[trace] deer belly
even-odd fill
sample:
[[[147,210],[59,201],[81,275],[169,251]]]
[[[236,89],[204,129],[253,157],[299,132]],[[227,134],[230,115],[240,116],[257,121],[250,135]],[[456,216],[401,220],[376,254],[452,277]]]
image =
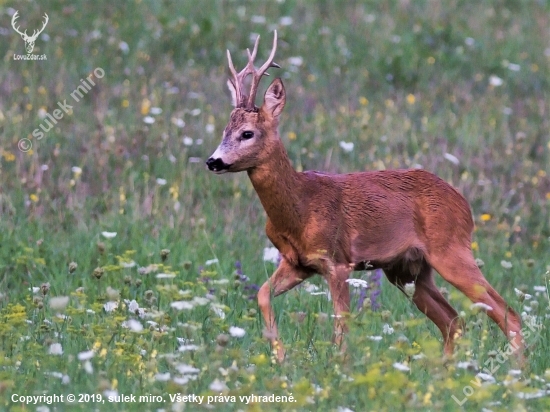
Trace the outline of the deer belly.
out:
[[[352,240],[350,253],[351,263],[357,266],[365,262],[377,262],[377,266],[386,263],[390,263],[401,258],[406,258],[407,253],[411,250],[420,249],[424,248],[420,245],[415,245],[414,239],[408,239],[404,236],[385,236],[381,235],[377,237],[365,236],[359,235]]]

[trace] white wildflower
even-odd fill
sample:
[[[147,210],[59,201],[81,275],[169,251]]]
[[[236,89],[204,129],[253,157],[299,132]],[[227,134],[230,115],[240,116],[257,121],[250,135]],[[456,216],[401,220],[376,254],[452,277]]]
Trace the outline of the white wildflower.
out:
[[[366,281],[362,279],[350,278],[351,279],[347,279],[346,282],[349,283],[350,286],[358,288],[367,288],[368,286],[367,282]]]
[[[516,295],[521,301],[526,300],[528,300],[532,298],[532,295],[528,294],[527,294],[516,288],[514,288],[514,291]]]
[[[250,19],[251,22],[257,24],[264,24],[266,23],[266,19],[265,16],[257,15],[252,15]]]
[[[390,325],[386,323],[383,327],[383,334],[385,334],[390,335],[394,333],[394,329]]]
[[[210,123],[205,126],[205,130],[206,132],[212,134],[210,133],[214,133],[215,129],[215,125]]]
[[[185,121],[183,119],[179,118],[172,118],[172,122],[175,126],[179,128],[183,128],[185,125]]]
[[[85,361],[83,365],[84,369],[88,374],[92,374],[93,372],[93,367],[90,361]]]
[[[194,308],[194,304],[188,301],[175,301],[170,304],[170,306],[173,308],[177,310],[189,310]]]
[[[118,46],[121,51],[125,54],[127,54],[129,51],[129,46],[127,42],[121,41]]]
[[[200,371],[200,369],[196,368],[186,364],[177,364],[175,367],[175,368],[179,373],[183,375],[192,374],[198,374]]]
[[[129,320],[122,322],[122,327],[130,329],[130,331],[138,333],[143,331],[143,325],[138,321],[134,319],[129,319]]]
[[[219,260],[216,258],[212,259],[210,259],[205,262],[205,266],[210,266],[214,264],[219,263]]]
[[[290,66],[301,66],[303,63],[303,58],[300,56],[296,56],[292,57],[289,57],[287,60]]]
[[[87,350],[89,351],[85,351],[78,353],[77,357],[79,361],[86,361],[91,359],[94,357],[95,353],[93,350]]]
[[[105,231],[101,232],[101,235],[108,239],[113,238],[117,236],[117,232],[110,232]]]
[[[81,168],[77,166],[73,166],[71,169],[71,170],[74,174],[79,175],[82,173],[82,169]]]
[[[162,113],[162,108],[156,107],[151,107],[150,109],[150,113],[154,115],[158,115]]]
[[[161,186],[163,186],[167,184],[167,180],[163,178],[157,178],[156,181],[157,184]]]
[[[319,290],[319,288],[317,285],[310,283],[306,281],[305,283],[304,281],[304,290],[309,293],[315,292]]]
[[[58,297],[54,297],[50,298],[50,308],[57,311],[61,311],[65,309],[67,306],[69,302],[69,297],[67,296],[56,296]]]
[[[127,304],[128,310],[129,311],[135,314],[140,314],[141,311],[145,312],[144,311],[144,309],[140,308],[139,305],[135,299],[131,301],[130,301],[126,299],[123,301]]]
[[[48,353],[51,355],[62,355],[63,353],[63,349],[61,344],[59,343],[52,343],[49,347]]]
[[[220,285],[228,284],[229,283],[229,279],[225,278],[221,278],[223,279],[215,279],[210,281],[210,283]]]
[[[383,339],[382,336],[367,336],[367,338],[373,341],[378,342],[376,341],[381,341]]]
[[[513,267],[511,266],[513,266],[511,262],[504,260],[501,261],[501,266],[506,269],[509,269]]]
[[[178,350],[179,352],[194,351],[199,349],[199,345],[189,344],[187,345],[182,345],[178,347]]]
[[[282,26],[289,26],[293,24],[293,18],[289,16],[284,16],[279,19],[279,24]]]
[[[354,148],[354,144],[353,142],[349,142],[341,141],[339,144],[342,149],[346,152],[348,153],[352,152]]]
[[[160,273],[156,275],[157,280],[158,279],[171,279],[176,277],[176,274],[164,273]]]
[[[445,159],[456,165],[459,165],[460,162],[458,158],[455,156],[449,153],[445,153],[444,156]]]
[[[193,140],[192,138],[188,136],[184,136],[183,139],[183,143],[185,146],[189,146],[193,145]]]
[[[103,391],[103,396],[107,398],[112,397],[117,397],[119,394],[117,390],[111,389],[107,389]]]
[[[457,363],[457,368],[465,369],[476,368],[477,366],[475,362],[467,361],[462,361]]]
[[[235,337],[240,338],[245,336],[246,332],[243,328],[233,326],[229,328],[229,334],[233,337]]]
[[[414,281],[409,283],[406,283],[404,286],[404,291],[407,296],[411,298],[414,296],[415,290],[416,289]]]
[[[173,382],[178,385],[182,385],[181,386],[185,385],[191,380],[191,376],[197,376],[195,375],[188,375],[184,376],[178,376],[173,378]],[[178,411],[180,410],[178,409],[173,409]]]
[[[480,372],[475,376],[478,377],[482,380],[487,382],[494,383],[496,382],[495,378],[491,375],[486,373]]]
[[[225,316],[224,307],[225,306],[213,303],[210,306],[212,310],[220,319],[225,319]]]
[[[269,262],[271,262],[275,264],[278,264],[279,258],[279,251],[277,248],[273,247],[265,247],[263,251],[263,260]]]
[[[105,303],[103,307],[106,313],[107,312],[111,312],[117,309],[119,304],[115,301],[109,301]]]
[[[165,382],[169,380],[171,376],[169,372],[165,372],[167,373],[157,373],[154,377],[156,381]]]
[[[495,75],[491,75],[489,78],[489,83],[491,86],[498,87],[502,85],[503,83],[503,79]]]
[[[515,395],[516,396],[520,399],[534,399],[550,395],[550,391],[540,390],[540,389],[536,392],[527,392],[529,393],[523,392],[516,392]]]
[[[206,298],[197,296],[194,296],[192,300],[193,304],[200,305],[198,306],[203,306],[211,302],[210,301],[210,300]]]
[[[148,124],[152,124],[155,123],[155,118],[151,116],[145,116],[143,119],[144,123]]]
[[[492,311],[493,309],[492,307],[482,302],[476,302],[478,303],[471,304],[470,307],[471,310],[478,309],[480,309],[487,312],[488,311]]]
[[[398,370],[401,371],[406,372],[410,371],[410,367],[405,364],[396,362],[394,364],[393,362],[393,367]]]
[[[221,392],[228,391],[229,389],[225,383],[217,379],[216,379],[209,385],[209,389],[217,393],[217,392]]]

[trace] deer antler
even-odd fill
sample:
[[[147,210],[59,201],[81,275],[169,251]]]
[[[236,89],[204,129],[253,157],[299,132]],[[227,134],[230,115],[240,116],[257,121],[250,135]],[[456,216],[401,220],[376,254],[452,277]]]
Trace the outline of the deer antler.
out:
[[[19,16],[18,15],[19,12],[17,11],[13,14],[12,21],[12,26],[15,31],[23,37],[28,37],[26,33],[26,29],[24,33],[22,33],[19,29],[19,27],[16,27],[16,21]]]
[[[35,30],[34,29],[33,34],[31,37],[31,39],[36,40],[36,39],[40,33],[44,30],[49,20],[49,18],[47,14],[45,13],[44,15],[45,19],[42,28],[39,30]]]
[[[273,62],[277,46],[277,32],[275,29],[272,51],[267,61],[257,70],[254,68],[254,60],[256,56],[258,48],[260,36],[257,37],[252,53],[247,48],[248,62],[244,69],[238,73],[237,73],[233,64],[229,50],[227,50],[227,53],[229,68],[233,76],[230,80],[235,87],[236,93],[236,107],[242,107],[252,109],[255,107],[255,99],[259,83],[263,75],[270,75],[265,71],[271,67],[281,68],[278,64]],[[252,82],[249,96],[247,97],[244,91],[244,79],[250,74],[252,74]]]
[[[12,26],[16,32],[22,36],[25,41],[28,41],[33,42],[38,36],[45,28],[49,20],[49,18],[47,14],[45,12],[44,17],[44,22],[42,28],[39,30],[34,30],[32,35],[30,36],[27,35],[27,29],[23,34],[19,29],[19,25],[17,28],[16,25],[16,21],[19,16],[18,15],[19,11],[16,11],[13,16],[12,19]]]

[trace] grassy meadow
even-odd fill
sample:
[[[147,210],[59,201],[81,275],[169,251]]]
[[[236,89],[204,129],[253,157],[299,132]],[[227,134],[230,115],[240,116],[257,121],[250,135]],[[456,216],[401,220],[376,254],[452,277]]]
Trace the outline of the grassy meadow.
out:
[[[414,409],[429,411],[550,411],[550,165],[550,2],[521,0],[460,1],[456,0],[311,2],[306,0],[240,1],[23,1],[0,0],[0,357],[0,410],[21,411],[110,410],[171,411],[393,411]],[[355,272],[353,276],[367,281],[368,288],[353,288],[347,357],[332,345],[332,307],[325,282],[319,277],[273,300],[288,358],[283,365],[276,364],[266,339],[254,294],[277,266],[264,258],[264,249],[272,247],[264,232],[265,214],[245,173],[217,176],[207,171],[203,163],[218,145],[232,106],[225,84],[228,74],[225,52],[228,48],[238,69],[246,62],[244,50],[261,34],[259,60],[267,58],[274,28],[280,35],[276,60],[283,68],[269,71],[284,80],[288,96],[279,131],[296,169],[337,172],[420,167],[437,174],[460,190],[470,202],[476,226],[473,249],[488,280],[523,317],[529,334],[526,366],[520,370],[510,357],[505,336],[487,316],[448,284],[436,279],[468,326],[452,360],[443,362],[440,331],[378,272]],[[40,28],[44,12],[50,18],[32,53],[48,57],[40,61],[15,60],[14,55],[25,55],[25,43],[10,25],[16,9],[21,30]],[[56,124],[48,123],[56,108],[62,113]],[[74,91],[85,82],[77,102]],[[63,400],[34,396],[63,395]]]

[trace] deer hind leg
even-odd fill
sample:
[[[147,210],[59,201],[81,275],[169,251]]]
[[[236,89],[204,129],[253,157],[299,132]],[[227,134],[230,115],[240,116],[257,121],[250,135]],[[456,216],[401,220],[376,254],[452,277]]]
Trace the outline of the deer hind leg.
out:
[[[448,253],[428,256],[428,260],[434,268],[444,279],[462,292],[474,303],[484,303],[493,309],[487,311],[488,316],[497,324],[514,346],[519,359],[522,360],[523,346],[523,338],[521,335],[521,322],[520,318],[514,310],[510,308],[504,300],[487,281],[477,266],[470,249],[466,247],[462,247],[462,249]]]
[[[283,258],[278,268],[268,280],[260,287],[257,297],[260,310],[266,325],[265,335],[269,340],[271,344],[272,350],[276,350],[278,362],[284,361],[285,352],[282,343],[280,342],[275,315],[271,305],[271,295],[275,297],[289,291],[302,282],[307,278],[311,276],[311,274],[298,268],[292,266]]]
[[[334,267],[327,277],[330,292],[333,303],[334,313],[334,323],[333,342],[340,348],[342,352],[346,352],[346,345],[344,341],[344,335],[349,331],[346,322],[346,317],[349,313],[350,309],[350,296],[349,285],[346,281],[349,277],[352,270],[348,265],[340,265],[335,267]]]
[[[432,268],[424,261],[422,261],[418,274],[414,276],[410,267],[401,268],[395,267],[385,271],[386,276],[391,283],[395,285],[405,294],[405,284],[414,282],[415,286],[415,290],[412,299],[417,308],[422,312],[436,325],[443,335],[444,343],[444,353],[451,357],[454,347],[453,340],[460,335],[463,328],[462,321],[455,310],[448,302],[437,288],[434,282]]]

